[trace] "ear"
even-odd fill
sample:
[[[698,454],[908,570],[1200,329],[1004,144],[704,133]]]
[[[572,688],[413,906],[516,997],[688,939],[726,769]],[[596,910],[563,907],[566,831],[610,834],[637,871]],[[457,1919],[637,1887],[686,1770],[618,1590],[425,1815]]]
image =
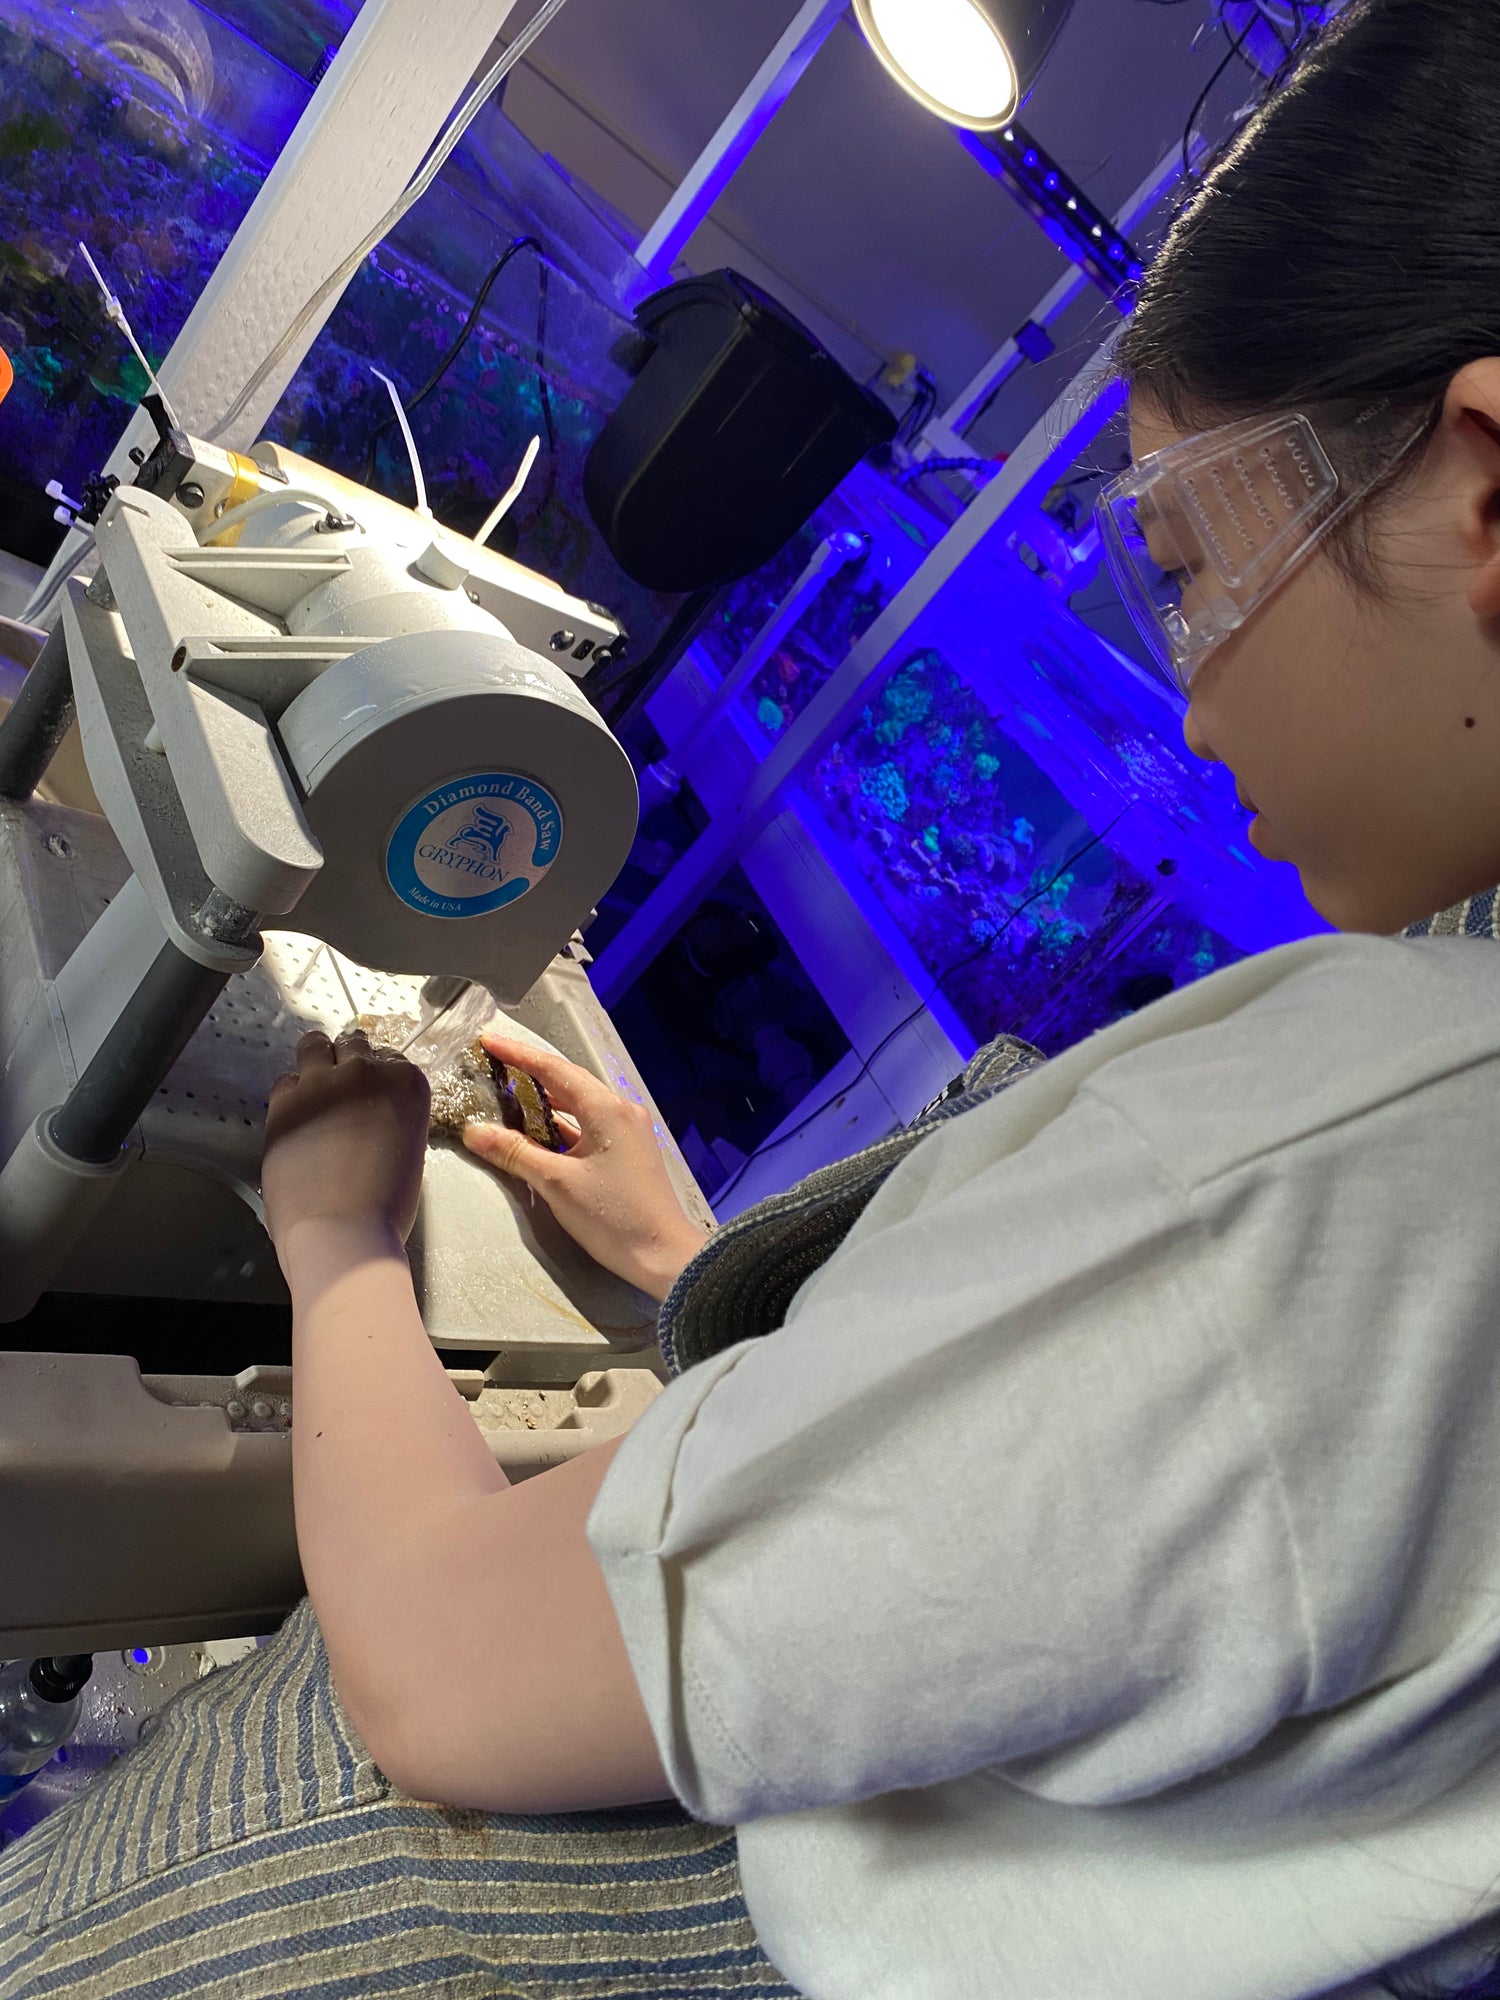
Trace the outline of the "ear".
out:
[[[1469,587],[1469,605],[1476,616],[1487,621],[1500,620],[1500,356],[1469,363],[1451,381],[1444,403],[1443,428],[1457,450],[1462,470],[1463,513],[1461,528],[1474,567]]]

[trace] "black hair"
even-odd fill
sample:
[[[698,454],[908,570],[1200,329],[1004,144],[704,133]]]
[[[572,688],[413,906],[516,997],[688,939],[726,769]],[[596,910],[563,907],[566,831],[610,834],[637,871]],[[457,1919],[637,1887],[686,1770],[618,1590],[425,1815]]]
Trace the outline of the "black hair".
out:
[[[1355,0],[1308,52],[1288,83],[1241,131],[1179,214],[1145,281],[1118,353],[1126,377],[1184,431],[1274,411],[1300,410],[1341,447],[1351,472],[1373,475],[1424,423],[1434,428],[1453,375],[1473,360],[1500,352],[1500,7],[1474,0]]]
[[[1300,410],[1339,445],[1350,470],[1370,475],[1423,425],[1436,426],[1446,389],[1461,367],[1500,350],[1500,7],[1485,0],[1354,0],[1279,91],[1244,127],[1182,209],[1146,279],[1117,353],[1124,376],[1183,431],[1279,411]],[[1379,1983],[1397,2000],[1500,2000],[1499,1953],[1446,1993],[1393,1967]],[[1346,544],[1342,554],[1370,580],[1361,549]]]

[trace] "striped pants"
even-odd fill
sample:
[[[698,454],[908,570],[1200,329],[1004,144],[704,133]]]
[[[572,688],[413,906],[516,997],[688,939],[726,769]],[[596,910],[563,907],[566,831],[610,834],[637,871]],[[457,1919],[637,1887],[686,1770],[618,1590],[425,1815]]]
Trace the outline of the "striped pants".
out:
[[[797,1998],[760,1951],[741,1893],[733,1831],[692,1822],[674,1804],[556,1818],[489,1815],[424,1806],[395,1794],[355,1736],[333,1688],[315,1619],[305,1602],[267,1647],[180,1694],[162,1713],[154,1734],[88,1790],[0,1854],[0,2000],[269,2000],[423,1996],[423,2000],[782,2000]]]

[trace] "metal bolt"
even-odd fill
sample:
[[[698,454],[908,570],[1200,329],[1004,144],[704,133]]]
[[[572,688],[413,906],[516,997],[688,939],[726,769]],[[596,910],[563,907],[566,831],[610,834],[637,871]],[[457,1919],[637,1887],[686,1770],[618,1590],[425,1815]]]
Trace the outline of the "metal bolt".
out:
[[[273,1415],[272,1403],[263,1398],[258,1398],[251,1404],[251,1414],[259,1421],[266,1421]]]
[[[572,631],[565,628],[554,633],[549,640],[549,646],[555,652],[560,653],[570,651],[577,642],[577,635]]]
[[[204,504],[205,495],[202,486],[189,480],[178,487],[176,496],[181,505],[187,510],[196,510]]]
[[[236,1398],[229,1401],[226,1405],[226,1414],[232,1422],[242,1421],[246,1414],[246,1405],[240,1400]]]
[[[468,599],[476,605],[480,603],[479,593],[471,589],[466,592]]]
[[[194,926],[204,936],[231,944],[242,944],[255,934],[256,915],[216,889],[212,889],[202,905],[193,915]]]

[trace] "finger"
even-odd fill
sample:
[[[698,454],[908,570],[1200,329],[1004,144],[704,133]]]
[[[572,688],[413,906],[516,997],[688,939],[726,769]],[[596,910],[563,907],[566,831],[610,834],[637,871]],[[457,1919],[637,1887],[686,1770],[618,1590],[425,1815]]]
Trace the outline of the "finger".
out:
[[[300,1070],[332,1067],[335,1060],[334,1046],[329,1037],[321,1030],[314,1030],[302,1035],[297,1045],[297,1057]]]
[[[523,1134],[501,1125],[473,1124],[465,1128],[462,1137],[466,1149],[495,1169],[534,1187],[543,1188],[550,1182],[559,1156],[537,1146]]]
[[[499,1033],[486,1033],[482,1038],[483,1046],[492,1057],[532,1076],[544,1087],[554,1106],[578,1116],[587,1109],[591,1098],[597,1103],[597,1094],[608,1090],[591,1073],[554,1052],[543,1049],[518,1037]]]
[[[334,1045],[336,1060],[341,1060],[348,1056],[367,1056],[373,1053],[367,1033],[362,1029],[356,1026],[347,1028],[340,1033]]]
[[[582,1139],[582,1128],[577,1120],[565,1113],[554,1112],[554,1121],[561,1136],[572,1146]]]

